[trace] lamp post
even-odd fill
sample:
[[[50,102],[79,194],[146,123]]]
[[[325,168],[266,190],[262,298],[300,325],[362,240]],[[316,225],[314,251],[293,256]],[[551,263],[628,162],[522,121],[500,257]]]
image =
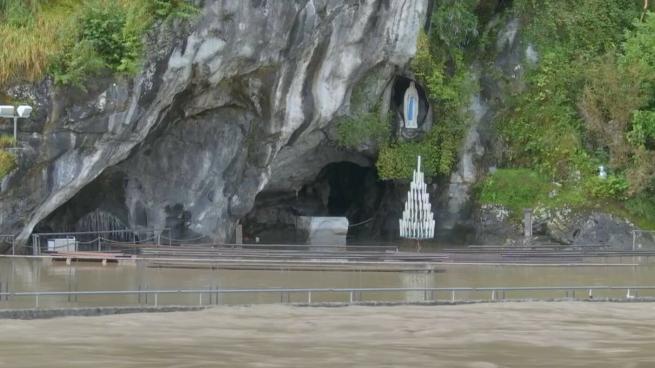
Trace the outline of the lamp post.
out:
[[[18,108],[8,105],[2,105],[0,108],[0,118],[8,118],[13,119],[13,123],[14,145],[18,144],[17,143],[17,123],[19,118],[29,118],[33,109],[31,106],[24,105],[18,106]]]

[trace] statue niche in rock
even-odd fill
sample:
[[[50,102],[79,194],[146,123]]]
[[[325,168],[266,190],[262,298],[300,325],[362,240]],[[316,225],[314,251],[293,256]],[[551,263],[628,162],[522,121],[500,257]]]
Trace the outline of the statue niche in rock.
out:
[[[417,82],[409,78],[399,76],[393,86],[392,101],[397,119],[395,123],[397,127],[396,133],[398,138],[402,140],[413,140],[418,139],[431,130],[432,112],[423,90]]]

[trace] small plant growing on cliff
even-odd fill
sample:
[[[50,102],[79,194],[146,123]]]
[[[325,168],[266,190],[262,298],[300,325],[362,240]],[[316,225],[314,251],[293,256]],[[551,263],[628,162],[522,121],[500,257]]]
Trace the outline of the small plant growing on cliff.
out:
[[[152,2],[151,8],[159,19],[164,19],[181,18],[186,19],[190,18],[198,14],[199,10],[193,5],[186,0],[151,0]]]
[[[16,167],[16,160],[15,155],[5,150],[7,148],[13,147],[15,143],[13,136],[3,135],[0,138],[0,180],[3,178]]]
[[[15,145],[15,140],[13,136],[7,135],[0,135],[0,150],[12,147]]]
[[[13,170],[16,166],[16,159],[14,155],[6,151],[0,151],[0,180]]]
[[[337,133],[337,141],[341,146],[355,149],[365,144],[383,144],[388,141],[390,134],[390,125],[389,121],[380,118],[379,113],[379,109],[374,109],[374,111],[351,116],[345,117],[338,121],[336,125]]]

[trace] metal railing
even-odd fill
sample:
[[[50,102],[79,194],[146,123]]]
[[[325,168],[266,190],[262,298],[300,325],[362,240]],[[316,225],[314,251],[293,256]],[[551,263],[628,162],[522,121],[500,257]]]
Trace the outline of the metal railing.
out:
[[[81,296],[138,296],[138,304],[148,304],[148,296],[152,298],[154,306],[161,306],[159,297],[163,295],[191,295],[196,294],[198,298],[198,305],[213,304],[222,304],[222,296],[233,294],[278,294],[280,298],[280,303],[291,303],[291,294],[305,295],[301,303],[312,304],[314,296],[318,294],[339,293],[347,297],[345,301],[349,303],[374,302],[392,302],[394,299],[364,299],[364,293],[379,293],[383,294],[416,292],[423,293],[422,302],[450,302],[514,300],[533,299],[524,295],[532,293],[561,292],[564,298],[570,298],[576,301],[576,294],[582,292],[587,299],[593,299],[595,293],[602,291],[620,291],[626,295],[622,299],[629,300],[639,296],[639,291],[655,291],[655,286],[572,286],[540,287],[450,287],[426,288],[275,288],[222,289],[218,288],[202,289],[171,289],[137,290],[72,291],[2,291],[0,286],[0,304],[15,298],[26,297],[34,297],[34,308],[39,308],[40,299],[47,297],[67,297],[69,302],[73,300],[78,301]],[[457,299],[457,293],[483,293],[489,297],[481,299]],[[509,292],[520,293],[524,297],[516,298],[506,297]],[[329,302],[344,302],[343,297]],[[439,294],[445,294],[447,298],[438,299]],[[208,303],[203,301],[203,296],[207,296]]]
[[[160,245],[164,237],[163,234],[166,233],[170,236],[171,229],[166,228],[160,229],[126,229],[99,231],[69,232],[33,233],[31,236],[31,246],[33,255],[40,255],[44,248],[47,248],[48,241],[54,239],[73,239],[76,243],[75,250],[96,251],[101,252],[110,245],[141,244]]]

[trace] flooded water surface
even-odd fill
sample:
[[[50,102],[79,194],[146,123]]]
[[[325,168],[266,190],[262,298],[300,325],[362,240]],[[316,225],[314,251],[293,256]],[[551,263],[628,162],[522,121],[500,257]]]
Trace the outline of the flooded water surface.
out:
[[[451,264],[438,265],[437,272],[320,271],[191,269],[177,268],[152,268],[143,263],[132,265],[107,265],[76,263],[69,265],[59,262],[20,258],[0,258],[0,283],[3,290],[16,291],[76,291],[111,290],[179,289],[252,288],[324,288],[437,287],[505,287],[528,286],[616,286],[655,285],[655,264],[649,263],[636,266],[542,266],[510,265],[506,266]],[[73,298],[63,296],[39,298],[39,307],[61,307],[153,304],[152,298],[147,300],[133,296],[88,296]],[[250,294],[246,295],[225,295],[220,302],[226,304],[271,303],[280,301],[280,294]],[[425,296],[424,292],[410,292],[380,295],[368,292],[362,295],[363,300],[421,301]],[[159,295],[159,304],[200,304],[199,295]],[[34,297],[16,297],[0,301],[0,308],[20,308],[33,307],[35,303]],[[312,301],[346,301],[348,296],[343,293],[313,294]],[[506,297],[563,297],[563,291],[526,295],[510,294]],[[488,293],[474,293],[460,292],[455,296],[459,299],[472,299],[489,298]],[[307,295],[300,293],[289,296],[289,302],[302,302],[307,300]],[[624,290],[594,295],[619,297],[626,295]],[[201,303],[209,304],[211,296],[204,295]],[[451,295],[437,294],[438,299],[450,299]],[[654,292],[644,292],[640,296],[655,296]]]
[[[562,302],[558,303],[506,303],[450,306],[424,306],[312,308],[281,306],[219,307],[199,312],[186,312],[89,317],[71,317],[32,321],[4,320],[0,322],[0,367],[269,367],[459,367],[478,368],[501,367],[651,367],[655,365],[655,303],[606,303]]]

